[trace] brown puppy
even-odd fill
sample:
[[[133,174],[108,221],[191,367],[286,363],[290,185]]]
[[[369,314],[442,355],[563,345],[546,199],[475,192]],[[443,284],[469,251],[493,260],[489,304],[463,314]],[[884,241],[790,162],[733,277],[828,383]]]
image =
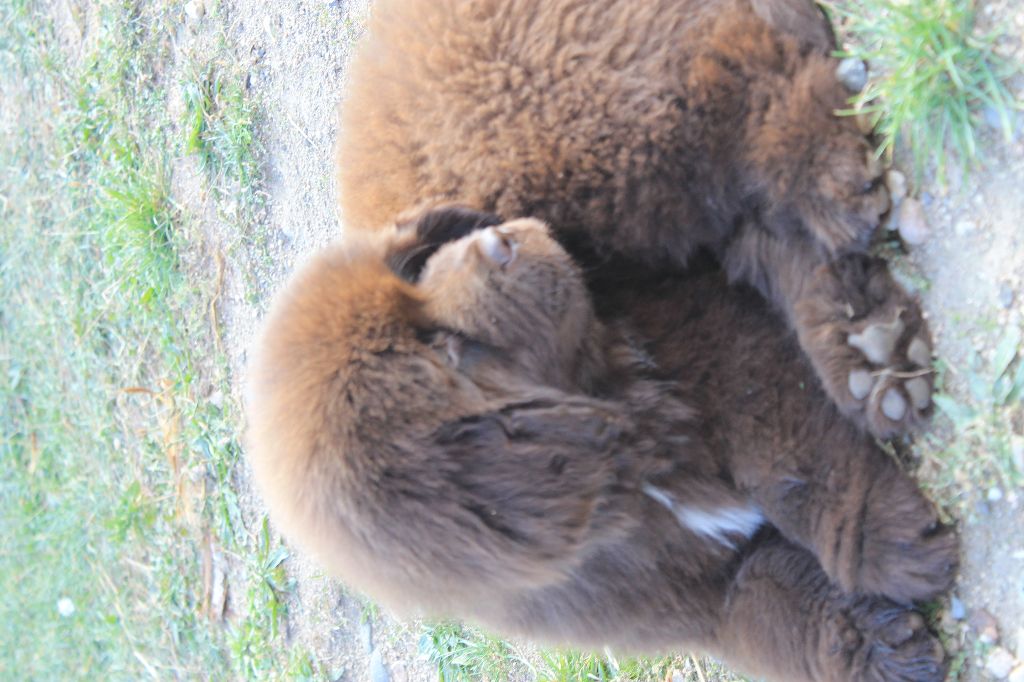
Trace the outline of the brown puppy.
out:
[[[430,212],[392,236],[358,248],[328,250],[297,275],[275,301],[249,372],[249,456],[276,523],[347,581],[394,607],[472,619],[498,631],[569,644],[655,651],[696,645],[756,674],[780,680],[940,680],[943,653],[916,613],[896,603],[935,595],[950,585],[957,543],[909,478],[824,400],[808,364],[756,298],[730,289],[717,274],[629,281],[632,295],[613,282],[594,282],[604,301],[604,323],[596,317],[580,273],[540,223],[525,219],[502,224],[495,217],[462,210]]]
[[[457,202],[506,216],[532,216],[549,222],[578,259],[587,251],[624,253],[651,262],[685,263],[698,246],[714,249],[732,277],[754,285],[784,312],[829,394],[843,412],[880,437],[913,427],[930,407],[930,337],[916,304],[885,275],[868,282],[858,256],[889,203],[871,147],[852,119],[834,116],[849,96],[835,76],[830,27],[810,0],[472,0],[377,0],[368,35],[351,70],[338,153],[343,217],[347,226],[373,229],[391,222],[399,212],[424,202]],[[838,258],[837,269],[819,268]]]

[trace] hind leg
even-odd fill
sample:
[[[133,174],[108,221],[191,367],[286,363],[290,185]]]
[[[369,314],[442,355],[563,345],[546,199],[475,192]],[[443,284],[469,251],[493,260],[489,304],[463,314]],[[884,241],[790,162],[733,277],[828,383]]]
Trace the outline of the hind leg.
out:
[[[783,239],[766,233],[760,226],[750,225],[726,249],[722,258],[731,278],[751,283],[782,310],[829,397],[849,419],[878,437],[885,438],[917,428],[930,413],[933,378],[931,367],[931,337],[918,303],[892,278],[884,261],[855,253],[829,261],[811,241],[797,237]]]
[[[727,393],[735,408],[728,413],[722,430],[728,434],[723,450],[736,486],[750,496],[771,523],[792,541],[812,551],[830,578],[845,590],[880,595],[902,602],[932,598],[951,587],[958,561],[958,541],[954,530],[940,523],[935,507],[922,493],[914,480],[867,435],[845,420],[810,381],[810,370],[797,353],[765,338],[762,349],[772,360],[751,364],[750,383],[754,388],[749,397],[733,386]],[[711,407],[721,414],[727,409],[717,403]]]
[[[944,651],[936,638],[928,631],[920,614],[883,598],[846,594],[832,584],[809,553],[778,538],[767,538],[745,558],[728,592],[717,637],[721,656],[730,663],[756,675],[782,680],[808,680],[835,682],[939,682],[945,675]]]

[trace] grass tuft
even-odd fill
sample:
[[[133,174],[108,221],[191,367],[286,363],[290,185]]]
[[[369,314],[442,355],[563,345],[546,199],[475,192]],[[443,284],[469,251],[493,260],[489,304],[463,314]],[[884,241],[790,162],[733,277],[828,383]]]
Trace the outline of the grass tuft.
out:
[[[934,164],[939,182],[945,185],[947,174],[947,151],[953,152],[955,164],[964,176],[978,160],[980,131],[986,109],[997,119],[1005,139],[1012,139],[1016,104],[1005,82],[1019,67],[999,56],[993,49],[999,36],[996,32],[981,33],[977,26],[973,0],[853,0],[821,2],[838,22],[851,43],[844,55],[867,60],[876,75],[855,99],[855,108],[846,113],[862,112],[871,117],[881,141],[879,153],[890,156],[899,141],[907,143],[913,157],[915,177],[920,179],[924,171]]]
[[[1014,432],[1019,428],[1024,402],[1024,360],[1019,358],[1022,334],[1018,326],[1012,325],[1003,330],[992,356],[987,361],[973,352],[965,367],[956,369],[948,365],[940,366],[940,387],[955,381],[964,388],[956,396],[944,390],[934,396],[935,403],[952,428],[952,438],[946,438],[938,434],[928,435],[927,442],[932,454],[931,461],[938,471],[926,479],[942,499],[953,502],[965,495],[967,491],[990,490],[994,487],[1002,491],[1011,491],[1024,486],[1024,438]]]

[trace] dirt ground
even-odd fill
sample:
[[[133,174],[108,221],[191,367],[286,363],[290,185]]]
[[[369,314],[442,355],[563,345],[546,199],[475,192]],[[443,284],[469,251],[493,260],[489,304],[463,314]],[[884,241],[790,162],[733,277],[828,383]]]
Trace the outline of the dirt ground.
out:
[[[245,352],[269,297],[298,262],[343,232],[336,216],[332,168],[337,106],[345,93],[346,65],[369,9],[370,0],[305,0],[291,4],[252,0],[223,0],[216,7],[196,0],[187,4],[189,23],[178,38],[180,50],[189,51],[213,34],[222,34],[247,72],[250,92],[260,110],[258,132],[264,151],[266,207],[261,219],[268,240],[262,258],[244,250],[228,255],[222,315],[238,388],[244,376]],[[1014,142],[996,142],[984,170],[946,189],[927,182],[912,190],[921,198],[931,230],[923,245],[908,248],[899,265],[909,283],[919,289],[936,338],[938,355],[952,367],[950,389],[954,396],[966,390],[961,379],[972,351],[990,354],[1008,325],[1020,325],[1024,302],[1024,232],[1019,228],[1024,209],[1024,136],[1019,127]],[[1024,491],[996,487],[966,492],[955,514],[963,513],[964,565],[955,595],[964,606],[944,604],[943,627],[968,658],[963,679],[988,679],[981,670],[997,645],[1019,662],[1024,656]],[[308,647],[330,675],[343,680],[381,680],[381,662],[391,680],[428,680],[437,676],[417,654],[418,625],[400,623],[374,611],[299,556],[287,561],[296,585],[289,607],[287,632],[293,643]],[[996,8],[1018,32],[1024,23],[1024,9],[1004,6]],[[255,272],[260,283],[259,301],[247,300],[244,281]],[[996,618],[996,640],[977,642],[987,624],[985,612]],[[241,491],[247,513],[260,514],[260,501],[248,490]],[[227,224],[210,220],[212,234]]]

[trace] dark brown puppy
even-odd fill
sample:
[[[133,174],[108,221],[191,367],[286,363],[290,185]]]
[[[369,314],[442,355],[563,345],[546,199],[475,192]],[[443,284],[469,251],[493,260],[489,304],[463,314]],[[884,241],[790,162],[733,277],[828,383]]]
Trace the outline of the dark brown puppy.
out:
[[[343,215],[347,226],[373,229],[390,223],[399,212],[425,202],[457,202],[506,216],[532,216],[549,222],[578,259],[585,250],[624,253],[651,262],[685,263],[698,246],[715,250],[733,278],[753,284],[785,313],[830,395],[842,411],[879,436],[887,436],[915,425],[930,404],[930,339],[916,304],[884,274],[868,283],[857,262],[843,265],[844,254],[861,253],[889,202],[869,144],[852,119],[834,116],[849,96],[835,77],[830,28],[810,0],[472,0],[377,0],[368,35],[352,67],[338,153]],[[818,267],[838,257],[839,272]]]
[[[729,288],[718,274],[629,282],[633,295],[601,282],[606,323],[596,317],[578,269],[536,220],[511,221],[459,210],[432,213],[379,243],[324,252],[281,292],[267,320],[248,385],[249,456],[276,523],[344,579],[394,607],[472,619],[498,631],[569,644],[652,651],[700,646],[753,673],[781,680],[940,680],[943,653],[916,613],[895,603],[933,596],[950,585],[957,543],[912,482],[825,399],[806,360],[757,298]]]

